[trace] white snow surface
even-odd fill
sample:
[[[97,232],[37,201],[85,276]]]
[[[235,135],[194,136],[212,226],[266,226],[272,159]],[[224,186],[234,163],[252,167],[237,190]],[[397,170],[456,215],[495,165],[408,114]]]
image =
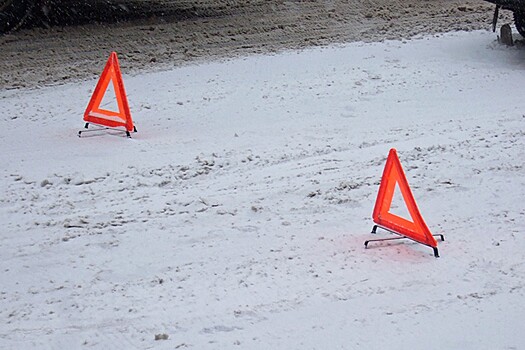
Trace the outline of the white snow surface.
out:
[[[123,77],[137,132],[129,140],[117,131],[77,135],[84,125],[82,115],[97,81],[92,80],[60,86],[0,92],[1,154],[0,349],[524,349],[523,321],[525,305],[525,98],[525,48],[501,46],[491,32],[477,30],[378,43],[357,43],[180,67],[172,71]],[[382,229],[372,236],[372,212],[389,148],[396,148],[420,211],[433,234],[445,234],[445,242],[439,241],[440,258],[434,258],[432,248],[407,240],[362,245],[366,239],[394,237]]]

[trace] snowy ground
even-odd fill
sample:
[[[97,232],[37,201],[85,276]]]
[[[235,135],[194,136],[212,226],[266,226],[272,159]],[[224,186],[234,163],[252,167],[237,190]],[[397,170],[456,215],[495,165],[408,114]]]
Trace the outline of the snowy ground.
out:
[[[491,32],[479,31],[380,43],[358,43],[184,67],[172,71],[123,77],[137,130],[131,140],[114,133],[78,138],[77,133],[83,126],[82,115],[96,81],[32,90],[0,91],[2,167],[0,218],[2,225],[0,259],[0,349],[236,349],[520,349],[525,347],[522,329],[525,288],[525,103],[522,92],[525,79],[525,49],[500,46]],[[371,236],[371,216],[386,155],[395,146],[423,216],[434,234],[445,234],[447,241],[439,243],[441,258],[435,259],[430,248],[409,242],[362,246]],[[154,340],[165,333],[168,340]]]

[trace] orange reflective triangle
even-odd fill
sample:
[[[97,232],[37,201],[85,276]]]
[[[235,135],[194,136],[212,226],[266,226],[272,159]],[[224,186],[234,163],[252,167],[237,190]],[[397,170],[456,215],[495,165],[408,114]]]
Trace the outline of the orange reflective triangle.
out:
[[[376,224],[421,243],[433,247],[437,247],[437,242],[424,221],[419,211],[403,170],[395,149],[391,149],[388,157],[382,177],[380,186],[373,213],[373,219]],[[412,221],[391,213],[390,210],[396,184],[398,185]]]
[[[125,127],[127,131],[132,131],[134,127],[125,91],[117,56],[116,52],[112,52],[107,62],[84,114],[84,121],[110,127]],[[100,105],[108,89],[110,82],[115,93],[118,111],[114,111],[103,109]]]

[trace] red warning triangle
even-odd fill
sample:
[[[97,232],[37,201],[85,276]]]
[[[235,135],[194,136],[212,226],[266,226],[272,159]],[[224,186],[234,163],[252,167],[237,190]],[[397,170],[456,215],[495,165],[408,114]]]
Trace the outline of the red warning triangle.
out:
[[[117,56],[116,52],[112,52],[107,62],[84,114],[84,121],[109,127],[125,127],[128,132],[133,131],[134,127],[125,91]],[[101,108],[101,103],[108,89],[110,82],[115,93],[118,111],[112,111]]]
[[[420,243],[436,248],[437,242],[424,221],[420,213],[408,183],[395,149],[391,149],[384,170],[373,214],[373,219],[376,224]],[[398,185],[412,221],[391,213],[390,210],[396,184]]]

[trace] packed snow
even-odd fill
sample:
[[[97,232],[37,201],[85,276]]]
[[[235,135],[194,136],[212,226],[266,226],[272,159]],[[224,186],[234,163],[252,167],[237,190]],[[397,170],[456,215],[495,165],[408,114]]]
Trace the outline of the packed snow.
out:
[[[123,77],[137,133],[129,140],[122,132],[106,131],[76,136],[83,127],[83,114],[97,80],[34,89],[0,91],[2,168],[0,211],[1,222],[0,349],[414,349],[524,349],[523,312],[525,305],[525,98],[525,48],[500,46],[492,32],[474,31],[421,37],[411,40],[358,43],[184,66],[171,71]],[[366,239],[393,237],[383,230],[372,236],[372,212],[389,149],[396,148],[422,215],[433,234],[445,234],[445,242],[439,242],[440,259],[429,247],[407,240],[362,245]]]

